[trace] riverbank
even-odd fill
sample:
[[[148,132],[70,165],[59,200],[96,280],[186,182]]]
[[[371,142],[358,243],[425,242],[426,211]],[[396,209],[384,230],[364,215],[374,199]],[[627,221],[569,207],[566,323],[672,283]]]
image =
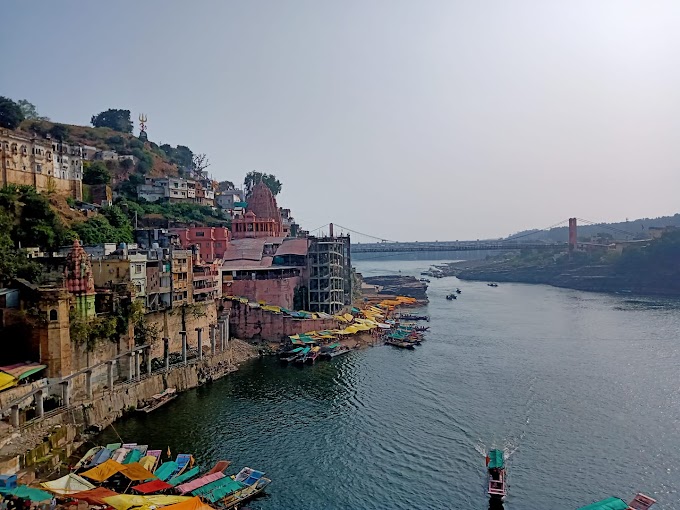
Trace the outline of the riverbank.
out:
[[[168,371],[160,370],[95,394],[92,399],[85,399],[73,402],[70,406],[46,413],[44,418],[23,424],[18,430],[4,424],[0,434],[0,472],[7,474],[19,473],[26,483],[58,468],[92,434],[97,433],[136,409],[140,403],[169,388],[175,388],[178,394],[221,378],[237,370],[240,364],[250,359],[258,357],[257,349],[247,343],[237,339],[231,339],[226,351],[170,367]]]

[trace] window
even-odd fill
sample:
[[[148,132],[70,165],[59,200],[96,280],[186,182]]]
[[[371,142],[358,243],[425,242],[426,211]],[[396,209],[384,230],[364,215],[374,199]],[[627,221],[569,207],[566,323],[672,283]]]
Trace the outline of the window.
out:
[[[216,247],[220,248],[222,247],[222,243],[220,242],[216,242],[215,245]]]
[[[135,273],[141,273],[142,271],[142,266],[141,264],[137,264],[135,267]]]
[[[205,236],[205,232],[196,232],[196,237],[203,237]]]
[[[36,164],[36,172],[38,173],[42,173],[42,165],[40,164]]]
[[[49,311],[49,319],[50,321],[54,321],[58,320],[58,314],[57,310],[53,310],[55,309]]]

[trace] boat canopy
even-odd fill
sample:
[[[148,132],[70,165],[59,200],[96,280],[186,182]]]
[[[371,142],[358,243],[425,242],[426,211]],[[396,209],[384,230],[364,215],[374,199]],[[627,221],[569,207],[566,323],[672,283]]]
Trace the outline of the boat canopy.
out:
[[[38,489],[29,487],[25,485],[21,485],[9,490],[2,490],[0,493],[6,496],[15,496],[23,499],[27,499],[33,502],[37,502],[48,501],[52,499],[52,494]]]
[[[173,476],[178,467],[177,463],[173,461],[169,461],[162,464],[158,467],[154,473],[155,476],[161,480],[165,481]]]
[[[199,474],[200,468],[197,466],[180,475],[172,478],[167,483],[174,487],[181,484]]]
[[[628,504],[619,498],[611,497],[580,508],[577,510],[626,510],[629,508]]]
[[[96,486],[81,477],[73,473],[70,473],[58,479],[39,484],[44,488],[56,494],[63,495],[67,495],[92,489]]]
[[[133,508],[136,510],[151,510],[156,507],[167,506],[184,502],[191,498],[184,496],[178,496],[156,495],[147,496],[120,494],[115,496],[106,497],[102,499],[107,505],[112,507],[117,510],[127,510]]]
[[[301,352],[305,348],[301,347],[298,347],[286,353],[287,354],[293,354]]]
[[[302,352],[303,356],[304,355],[310,352],[311,348],[309,347],[305,347]]]
[[[328,346],[328,349],[334,349],[340,346],[340,343],[336,343],[338,342],[334,343]]]
[[[490,451],[488,456],[490,460],[488,466],[489,469],[500,469],[504,468],[504,452],[501,450],[495,449]]]
[[[149,494],[172,488],[173,486],[161,480],[156,479],[149,482],[146,482],[132,487],[132,489],[140,493],[145,494]]]
[[[93,505],[107,506],[103,499],[103,498],[108,497],[115,496],[118,494],[111,490],[104,487],[98,487],[90,490],[80,492],[70,495],[70,497],[76,499],[85,501]]]

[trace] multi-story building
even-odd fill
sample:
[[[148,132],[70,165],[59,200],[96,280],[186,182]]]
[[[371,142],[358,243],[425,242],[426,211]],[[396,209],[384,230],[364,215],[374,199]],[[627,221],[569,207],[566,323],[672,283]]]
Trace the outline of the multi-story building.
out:
[[[68,195],[78,200],[82,200],[82,149],[78,146],[73,146],[17,131],[2,129],[0,133],[0,187],[12,184],[34,186],[38,192],[55,192]]]
[[[221,261],[210,264],[194,264],[192,281],[193,287],[193,302],[201,302],[212,301],[221,297],[222,293],[221,289],[222,281],[222,276]]]
[[[191,250],[183,250],[173,249],[171,253],[172,293],[172,306],[174,307],[192,303],[193,294],[191,290],[191,284],[193,276],[193,254]]]
[[[196,203],[213,207],[215,204],[215,193],[210,180],[196,182],[196,192],[195,199]]]
[[[331,235],[327,237],[309,237],[308,267],[309,268],[308,301],[310,311],[321,312],[332,314],[338,313],[345,306],[351,304],[352,282],[350,247],[350,236],[335,236]]]
[[[186,249],[196,246],[200,252],[201,257],[208,262],[212,262],[217,259],[222,259],[230,241],[230,231],[225,227],[190,227],[188,228],[176,228],[170,229],[173,233],[178,235],[181,246]]]
[[[218,193],[215,198],[216,205],[225,210],[230,212],[235,209],[245,209],[246,206],[244,198],[244,191],[239,189],[232,189]]]

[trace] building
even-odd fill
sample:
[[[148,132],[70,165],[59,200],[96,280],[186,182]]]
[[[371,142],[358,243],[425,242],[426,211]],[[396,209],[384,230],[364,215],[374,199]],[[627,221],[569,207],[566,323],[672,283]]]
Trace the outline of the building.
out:
[[[221,259],[209,264],[194,263],[192,280],[193,294],[193,302],[196,303],[215,300],[222,296],[222,281],[221,283],[222,274]]]
[[[185,304],[191,304],[193,296],[192,288],[193,268],[193,254],[191,250],[175,250],[171,250],[172,295],[172,307],[181,306]]]
[[[308,246],[307,239],[288,239],[279,237],[277,238],[251,238],[232,240],[225,254],[222,269],[222,292],[224,296],[246,297],[253,301],[264,301],[270,304],[290,309],[307,309],[307,256]]]
[[[212,181],[208,180],[200,181],[176,177],[154,178],[147,177],[144,184],[137,185],[137,193],[139,198],[142,198],[150,202],[155,202],[161,200],[166,200],[172,203],[181,202],[190,202],[210,206],[214,206],[215,200],[215,193],[213,187]]]
[[[322,312],[336,314],[344,307],[351,304],[352,286],[352,277],[349,235],[345,236],[333,236],[331,228],[331,235],[327,237],[309,237],[308,265],[309,271],[308,295],[309,311]]]
[[[246,207],[243,190],[237,189],[232,189],[218,193],[215,199],[217,206],[223,209],[228,210],[232,210],[236,207],[240,207],[244,209]]]
[[[82,149],[78,146],[70,146],[61,142],[54,142],[48,138],[44,139],[36,136],[17,131],[2,129],[0,133],[0,188],[10,184],[33,186],[39,192],[55,192],[72,197],[77,200],[82,200]]]
[[[203,260],[207,262],[212,262],[217,259],[222,259],[230,241],[230,231],[225,227],[191,227],[187,228],[174,228],[169,230],[178,235],[180,244],[183,248],[187,249],[193,246],[197,247]]]
[[[215,206],[215,192],[212,185],[212,182],[208,180],[196,182],[196,189],[195,202],[199,204],[208,206],[213,207]]]
[[[267,186],[262,183],[258,183],[253,189],[251,195],[248,199],[246,211],[245,215],[232,219],[232,235],[233,239],[279,237],[284,237],[282,218],[274,196]]]

